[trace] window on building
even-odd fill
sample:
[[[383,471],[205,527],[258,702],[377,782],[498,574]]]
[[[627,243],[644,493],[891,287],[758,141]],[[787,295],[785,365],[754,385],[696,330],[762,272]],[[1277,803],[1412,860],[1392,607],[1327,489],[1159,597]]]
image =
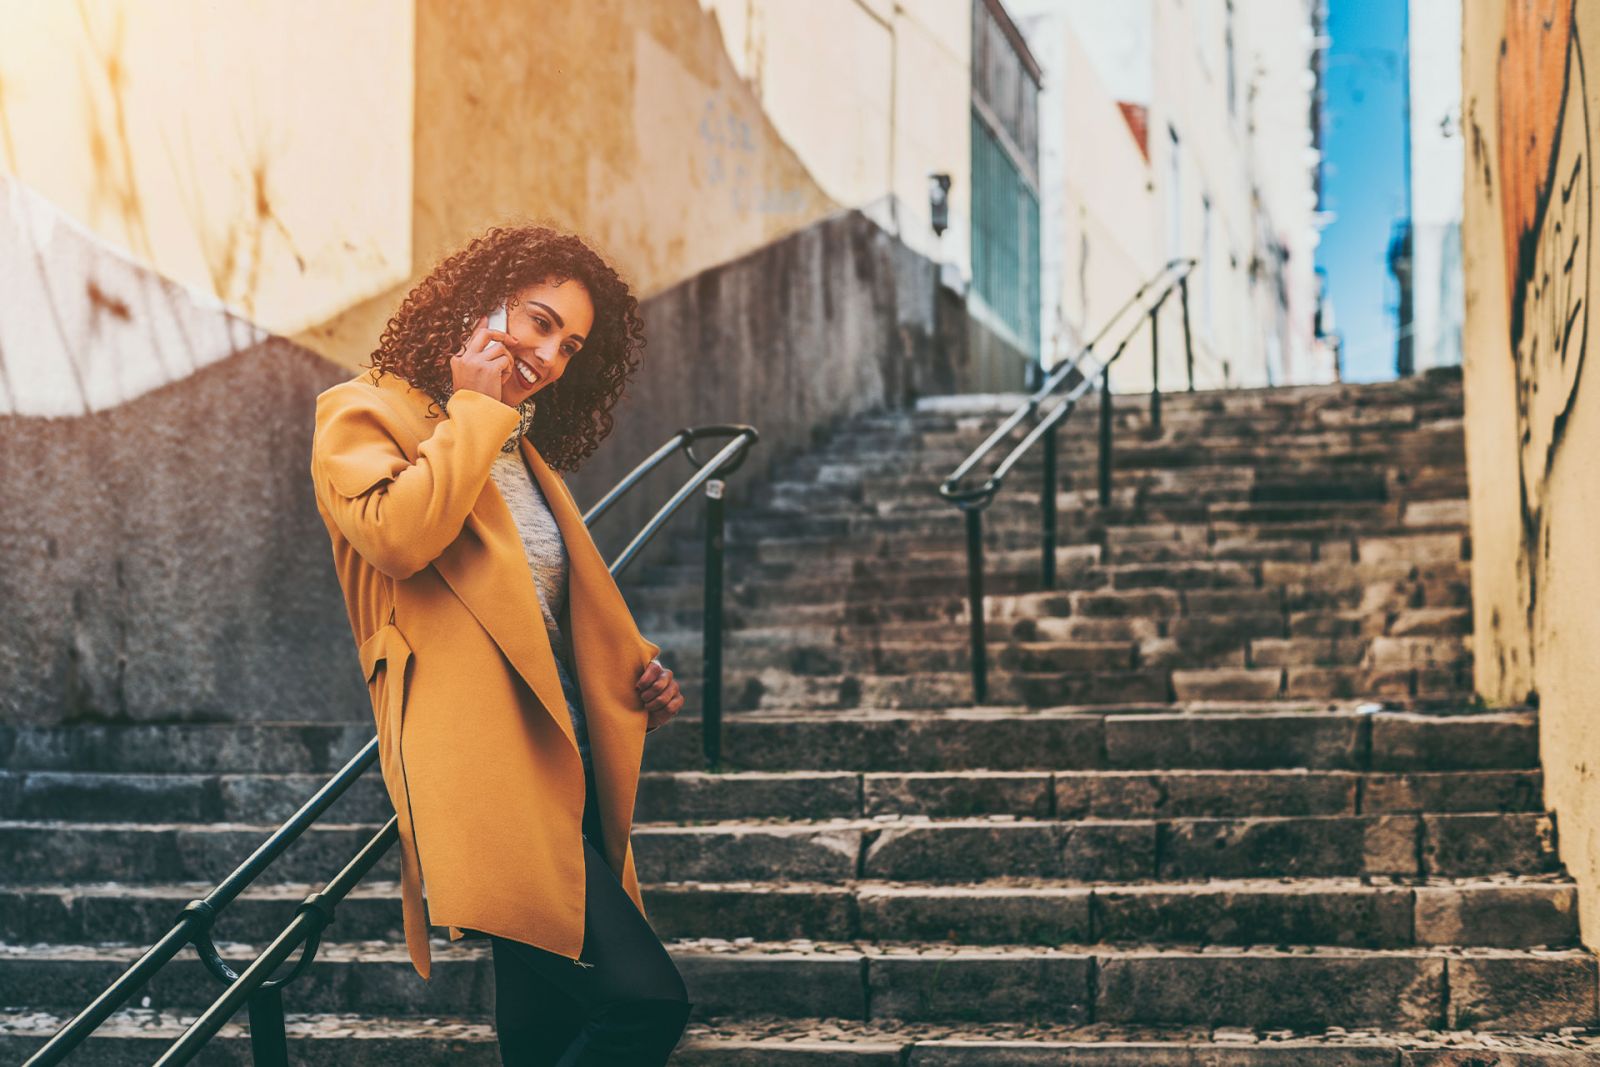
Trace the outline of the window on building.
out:
[[[971,117],[972,159],[972,250],[973,291],[1015,335],[1020,347],[1030,356],[1038,356],[1040,339],[1039,306],[1039,198],[997,136],[975,109]]]

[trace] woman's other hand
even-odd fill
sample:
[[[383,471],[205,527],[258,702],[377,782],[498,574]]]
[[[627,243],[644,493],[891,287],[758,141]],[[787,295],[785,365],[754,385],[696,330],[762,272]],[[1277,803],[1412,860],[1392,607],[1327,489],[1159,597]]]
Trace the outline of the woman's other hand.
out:
[[[454,391],[468,389],[482,393],[502,402],[504,384],[512,372],[512,364],[507,344],[513,340],[508,333],[487,328],[487,316],[481,316],[473,333],[461,350],[451,357],[450,364]]]
[[[636,684],[641,703],[649,715],[646,733],[663,725],[675,716],[684,704],[684,698],[672,671],[666,668],[658,658],[651,660],[641,674]]]

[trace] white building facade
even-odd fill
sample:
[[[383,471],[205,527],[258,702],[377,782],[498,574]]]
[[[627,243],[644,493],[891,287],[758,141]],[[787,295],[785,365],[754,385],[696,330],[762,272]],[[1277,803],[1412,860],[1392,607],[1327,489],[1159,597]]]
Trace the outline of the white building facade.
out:
[[[1312,121],[1316,89],[1314,3],[1307,0],[1010,0],[1043,69],[1040,142],[1043,231],[1043,336],[1047,363],[1069,356],[1108,319],[1136,287],[1174,256],[1197,259],[1190,284],[1190,324],[1198,388],[1328,381],[1337,373],[1331,353],[1316,335],[1316,173],[1320,162]],[[1176,300],[1161,316],[1160,387],[1167,391],[1188,385],[1183,324]],[[1113,386],[1126,392],[1149,389],[1153,372],[1148,338],[1140,338],[1113,370]]]

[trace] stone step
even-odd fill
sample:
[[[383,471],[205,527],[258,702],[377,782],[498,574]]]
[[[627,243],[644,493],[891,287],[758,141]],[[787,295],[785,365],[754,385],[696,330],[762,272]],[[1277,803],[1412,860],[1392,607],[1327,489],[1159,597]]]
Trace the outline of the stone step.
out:
[[[1014,639],[988,642],[988,665],[1001,671],[1130,671],[1147,665],[1171,668],[1234,667],[1266,671],[1288,667],[1290,688],[1301,689],[1308,678],[1312,686],[1329,675],[1298,670],[1310,667],[1363,668],[1371,677],[1365,688],[1374,693],[1390,685],[1390,671],[1415,667],[1432,671],[1466,670],[1472,663],[1471,646],[1463,637],[1413,637],[1252,638],[1248,632],[1229,637],[1230,626],[1223,622],[1197,643],[1176,637],[1107,641]],[[741,675],[776,670],[798,675],[837,674],[899,675],[970,670],[971,649],[952,627],[937,640],[926,643],[856,640],[846,643],[770,643],[754,648],[724,649],[724,658],[738,662]],[[699,641],[685,647],[658,633],[663,661],[673,668],[680,683],[703,678]],[[1282,688],[1282,679],[1264,676],[1273,695]]]
[[[1040,708],[1086,704],[1212,700],[1264,701],[1280,697],[1311,699],[1345,699],[1362,693],[1404,701],[1451,702],[1472,696],[1470,662],[1464,658],[1443,666],[1365,668],[1303,666],[1258,668],[1226,667],[1179,668],[1185,657],[1174,654],[1162,665],[1142,665],[1134,669],[1006,670],[1006,663],[990,660],[986,676],[986,701]],[[824,711],[860,708],[959,707],[971,704],[974,692],[970,664],[951,670],[926,669],[907,673],[802,673],[774,668],[754,671],[727,669],[722,672],[723,708],[733,711],[773,710],[805,706]],[[687,675],[679,684],[689,707],[702,706],[702,680]],[[1019,661],[1019,653],[1006,656],[1007,661]],[[1218,662],[1212,657],[1199,657],[1201,662]]]
[[[1395,1032],[1334,1027],[1318,1031],[1196,1026],[1161,1028],[1095,1023],[1082,1026],[998,1022],[947,1024],[763,1016],[745,1019],[691,1020],[670,1062],[679,1067],[1031,1067],[1092,1064],[1096,1067],[1477,1067],[1488,1063],[1524,1067],[1580,1067],[1600,1058],[1600,1035],[1578,1031],[1502,1034],[1416,1029]],[[481,1015],[397,1018],[291,1014],[287,1018],[291,1062],[308,1067],[390,1067],[398,1063],[447,1063],[464,1067],[500,1067],[491,1025]],[[154,1061],[194,1017],[135,1008],[115,1015],[71,1062],[96,1067],[141,1067]],[[19,1062],[67,1020],[50,1012],[0,1013],[0,1055]],[[199,1062],[246,1066],[252,1059],[244,1023],[227,1024]]]
[[[35,725],[0,723],[0,767],[16,770],[116,771],[160,773],[304,773],[330,776],[373,739],[374,731],[370,710],[352,709],[351,721],[343,724],[313,721],[189,723]]]
[[[1233,411],[1182,404],[1182,393],[1162,394],[1162,432],[1173,435],[1212,435],[1230,432],[1242,437],[1281,436],[1286,434],[1327,432],[1330,428],[1417,427],[1421,421],[1459,418],[1463,409],[1460,395],[1441,395],[1421,403],[1412,398],[1334,406],[1304,402]],[[884,412],[857,416],[823,443],[823,447],[838,444],[855,436],[959,435],[980,438],[1015,408],[981,413],[952,414]],[[1145,396],[1131,403],[1123,396],[1113,404],[1113,430],[1140,434],[1150,429],[1150,400]],[[1099,434],[1100,402],[1096,395],[1079,403],[1083,406],[1058,425],[1057,434],[1094,437]],[[1047,400],[1043,406],[1047,411],[1053,409],[1055,401]]]
[[[1254,501],[1243,490],[1216,495],[1194,490],[1175,490],[1169,493],[1123,492],[1113,496],[1111,506],[1130,512],[1181,512],[1210,520],[1240,523],[1330,522],[1397,525],[1401,523],[1406,501],[1334,500],[1305,499]],[[931,524],[941,523],[958,514],[953,506],[924,492],[902,497],[874,498],[860,503],[824,494],[814,503],[754,505],[735,510],[732,521],[741,524],[756,522],[816,522],[857,519],[912,519]],[[1095,490],[1063,490],[1057,493],[1058,524],[1091,520],[1102,510]],[[1040,514],[1041,502],[1038,492],[1020,488],[1006,493],[1006,511],[993,514]]]
[[[1250,770],[1289,768],[1407,772],[1459,770],[1536,770],[1538,766],[1538,713],[1527,710],[1440,714],[1342,708],[1322,711],[1309,702],[1273,702],[1242,710],[1228,706],[1187,710],[1136,704],[1110,711],[1002,707],[824,712],[791,709],[727,715],[722,726],[726,769],[762,771],[1167,770],[1183,769]],[[209,774],[288,773],[329,775],[372,739],[371,724],[227,723],[64,727],[0,725],[0,766],[7,770]],[[702,769],[700,721],[692,714],[682,714],[646,738],[644,768],[657,771]]]
[[[735,660],[743,672],[782,670],[797,674],[836,674],[851,673],[892,675],[970,670],[972,651],[958,628],[948,628],[937,643],[852,640],[844,643],[783,643],[775,641],[753,648],[743,642],[737,651],[724,646],[724,660]],[[1012,642],[991,642],[988,649],[989,663],[1001,669],[1040,671],[1132,671],[1139,655],[1139,642],[1121,641]],[[686,649],[656,635],[654,639],[662,646],[662,661],[673,667],[680,682],[703,677],[699,642]]]
[[[1271,518],[1258,511],[1228,510],[1219,505],[1178,500],[1128,506],[1062,508],[1057,515],[1058,537],[1063,544],[1104,540],[1101,530],[1111,527],[1163,525],[1206,525],[1219,536],[1247,535],[1275,539],[1305,539],[1323,541],[1354,536],[1376,538],[1408,537],[1419,532],[1418,523],[1404,523],[1398,505],[1330,505],[1316,510],[1303,505],[1275,507]],[[944,543],[965,544],[964,518],[958,509],[949,505],[880,515],[864,511],[794,514],[735,511],[726,519],[725,536],[730,543],[801,538],[851,542],[858,538],[886,537],[910,551],[938,544],[938,540],[918,541],[917,537],[942,538]],[[1038,545],[1042,521],[1039,509],[1008,504],[1004,509],[990,508],[984,515],[985,543],[1007,548],[1028,546],[986,539],[996,533],[1032,534],[1032,545]],[[1451,522],[1443,532],[1453,534],[1461,545],[1466,537],[1459,523]],[[703,542],[703,536],[679,540],[684,546]],[[870,539],[862,544],[876,547]]]
[[[1033,611],[1071,610],[1071,604],[1037,594],[1035,598],[998,598],[987,606],[985,630],[992,658],[1012,644],[1137,647],[1139,663],[1172,666],[1360,666],[1381,653],[1387,667],[1437,659],[1441,664],[1462,665],[1471,648],[1471,608],[1403,608],[1375,618],[1356,610],[1284,611],[1281,605],[1237,614],[1197,614],[1166,618],[1141,616],[1105,617],[1038,615]],[[723,630],[723,659],[750,670],[776,666],[801,671],[810,663],[868,664],[889,662],[875,657],[880,649],[895,657],[905,647],[927,648],[930,659],[919,666],[932,667],[946,654],[971,655],[965,614],[952,620],[859,622],[825,621]],[[702,628],[650,627],[650,636],[663,647],[663,660],[682,677],[699,677],[703,661]],[[1405,655],[1397,664],[1392,653],[1431,649],[1438,654],[1417,659]]]
[[[948,942],[963,944],[1081,944],[1327,945],[1375,949],[1433,945],[1521,948],[1577,946],[1576,889],[1569,881],[1519,879],[1410,885],[1343,879],[1296,878],[1092,886],[1062,881],[1008,877],[995,882],[929,886],[863,881],[847,886],[796,882],[742,883],[679,882],[648,885],[643,891],[652,924],[663,936],[743,938],[774,941],[797,939]]]
[[[1380,430],[1330,431],[1261,438],[1224,434],[1208,436],[1169,434],[1154,438],[1129,433],[1113,443],[1112,468],[1175,471],[1193,467],[1206,469],[1233,466],[1294,474],[1320,467],[1332,474],[1402,471],[1408,468],[1461,469],[1465,466],[1464,444],[1458,429],[1454,435],[1428,429],[1395,435]],[[846,483],[874,475],[924,475],[936,486],[969,460],[983,441],[978,434],[916,440],[891,436],[853,439],[788,460],[779,473],[787,480]],[[1099,450],[1097,436],[1072,434],[1058,440],[1058,469],[1081,480],[1098,476]],[[1036,444],[1015,463],[1008,478],[1038,484],[1043,469],[1044,449]],[[984,478],[1022,439],[1015,433],[989,451],[966,476],[975,480]]]
[[[1292,474],[1247,467],[1221,468],[1222,474],[1178,472],[1158,468],[1124,470],[1113,474],[1111,500],[1122,506],[1186,500],[1205,502],[1213,506],[1260,507],[1265,519],[1280,517],[1283,509],[1296,505],[1305,507],[1394,505],[1394,510],[1383,513],[1397,516],[1408,502],[1439,504],[1438,500],[1415,501],[1398,487],[1399,471],[1377,471],[1360,477],[1342,473],[1337,481],[1329,481],[1329,472],[1312,469]],[[949,507],[930,488],[928,475],[918,472],[864,475],[851,482],[786,480],[768,483],[740,503],[738,510],[744,514],[844,513],[865,511],[875,514],[938,510],[935,505]],[[1078,472],[1057,476],[1057,506],[1060,511],[1100,506],[1098,474]],[[1008,505],[1038,508],[1043,503],[1039,482],[1009,477],[1002,492]]]
[[[1537,714],[1523,711],[1462,715],[1346,710],[1283,710],[1273,701],[1253,710],[1168,711],[1136,705],[1106,713],[1003,709],[843,712],[828,714],[771,711],[728,715],[722,725],[725,770],[856,770],[860,771],[1067,770],[1279,769],[1416,771],[1533,769],[1539,767]],[[647,770],[701,769],[701,728],[698,720],[681,716],[647,740],[644,761]]]
[[[1035,619],[1144,620],[1152,625],[1139,632],[1141,637],[1166,636],[1163,627],[1180,627],[1184,618],[1201,619],[1200,632],[1212,638],[1226,637],[1229,650],[1243,648],[1234,635],[1236,624],[1250,627],[1241,637],[1382,635],[1391,619],[1412,613],[1451,611],[1461,620],[1470,619],[1470,589],[1464,571],[1327,591],[1288,586],[1267,588],[1039,590],[1036,579],[1027,579],[1035,588],[1004,592],[986,586],[984,613],[986,621]],[[723,632],[826,627],[866,627],[941,622],[949,634],[965,633],[969,604],[963,575],[955,574],[946,580],[947,590],[913,597],[875,597],[861,591],[845,601],[785,601],[773,591],[755,591],[753,605],[724,599]],[[703,601],[684,595],[656,597],[636,595],[633,617],[646,632],[697,629],[704,625]],[[1045,631],[1017,631],[1010,636],[1024,637]],[[1106,638],[1056,635],[1066,640]],[[1266,629],[1258,628],[1263,616],[1271,616]]]
[[[1484,879],[1432,879],[1415,884],[1393,879],[1317,878],[1221,879],[1195,883],[1095,884],[1056,879],[1011,877],[962,884],[918,885],[863,879],[846,883],[797,881],[641,882],[641,892],[653,927],[662,938],[733,938],[949,942],[963,944],[1153,943],[1323,945],[1376,949],[1420,946],[1557,947],[1577,945],[1576,887],[1562,875]],[[166,934],[186,903],[209,892],[209,884],[110,884],[19,886],[0,890],[0,942],[15,944],[150,944]],[[314,883],[290,882],[254,886],[229,906],[216,927],[219,938],[265,945],[288,923]],[[332,933],[343,942],[402,939],[398,884],[381,881],[364,883],[339,906]]]
[[[1536,769],[1405,773],[1341,771],[940,771],[916,773],[835,771],[646,771],[640,778],[634,818],[650,821],[685,821],[750,817],[826,818],[907,814],[950,816],[1004,814],[1040,818],[1056,814],[1100,818],[1183,816],[1313,815],[1395,812],[1541,811],[1542,776]],[[122,823],[286,821],[327,779],[319,775],[140,773],[0,771],[0,819]],[[371,771],[341,796],[332,813],[343,821],[383,821],[393,812],[380,776]]]
[[[965,881],[1008,876],[1055,877],[1118,881],[1255,877],[1369,875],[1461,877],[1496,874],[1537,874],[1559,870],[1553,816],[1540,812],[1503,812],[1136,819],[884,816],[871,818],[739,820],[688,825],[636,822],[632,838],[640,873],[655,880],[731,881],[782,876],[825,881],[863,877],[907,881]],[[14,864],[0,873],[0,885],[82,882],[220,881],[277,827],[271,824],[91,823],[54,820],[2,820],[0,849]],[[376,824],[320,823],[305,832],[262,876],[272,882],[328,878],[379,830]],[[379,877],[393,877],[399,868],[392,852],[375,867]]]
[[[1127,545],[1174,542],[1222,546],[1228,557],[1252,551],[1247,542],[1270,542],[1270,551],[1280,554],[1301,551],[1284,546],[1302,542],[1312,558],[1357,560],[1359,539],[1406,538],[1430,532],[1462,536],[1463,525],[1454,521],[1432,525],[1413,522],[1379,528],[1318,523],[1280,523],[1266,529],[1238,523],[1208,523],[1203,516],[1189,521],[1153,520],[1141,514],[1125,511],[1071,526],[1072,514],[1058,516],[1059,545],[1104,544],[1108,553]],[[792,522],[756,539],[725,538],[727,567],[750,561],[803,563],[838,558],[863,561],[938,553],[965,563],[965,532],[959,516],[952,513],[948,518],[924,529],[913,523],[908,528],[888,529],[862,516],[844,538],[835,534],[795,533]],[[982,526],[985,555],[1040,553],[1041,520],[1037,511],[990,509]],[[704,533],[676,533],[672,538],[678,558],[692,561],[704,555]]]
[[[1377,584],[1465,582],[1470,579],[1468,562],[1455,557],[1424,561],[1388,557],[1368,561],[1332,560],[1286,562],[1267,559],[1203,559],[1101,564],[1099,545],[1070,545],[1056,548],[1056,590],[1134,589],[1281,588],[1306,604],[1335,603],[1358,607]],[[798,563],[742,564],[727,586],[728,601],[748,605],[776,595],[813,603],[826,602],[828,590],[840,601],[865,596],[899,597],[948,594],[952,588],[964,593],[966,562],[955,568],[952,555],[905,557],[893,563],[861,558],[842,558],[815,568]],[[645,568],[635,594],[656,603],[685,604],[705,594],[689,582],[704,569],[681,565]],[[1024,553],[1010,551],[984,560],[985,592],[1004,593],[998,582],[1040,590],[1040,550]],[[1376,555],[1382,551],[1378,546],[1362,546]],[[1430,539],[1428,544],[1444,546],[1444,542]]]
[[[1503,813],[1127,820],[902,817],[897,819],[714,823],[683,826],[652,824],[638,826],[633,839],[640,869],[656,880],[723,881],[771,878],[777,873],[818,880],[860,877],[922,882],[967,881],[1010,876],[1075,878],[1120,882],[1244,877],[1370,875],[1459,877],[1492,874],[1535,874],[1557,871],[1553,818],[1544,814]]]
[[[1470,1023],[1475,1028],[1543,1032],[1596,1025],[1597,958],[1586,950],[1308,948],[1285,951],[1267,947],[1119,948],[1108,946],[937,946],[920,943],[671,941],[666,945],[683,974],[698,1019],[762,1015],[918,1022],[1030,1022],[1277,1027],[1430,1028]],[[402,944],[325,942],[293,987],[296,1000],[331,1011],[401,1015],[480,1014],[492,1010],[489,952],[482,944],[438,946],[429,983],[416,980]],[[110,983],[143,949],[139,947],[58,948],[4,946],[0,948],[0,988],[26,988],[40,1009],[71,1009],[86,990]],[[181,958],[148,983],[140,1005],[157,1011],[196,1010],[218,995],[219,985],[193,958]]]

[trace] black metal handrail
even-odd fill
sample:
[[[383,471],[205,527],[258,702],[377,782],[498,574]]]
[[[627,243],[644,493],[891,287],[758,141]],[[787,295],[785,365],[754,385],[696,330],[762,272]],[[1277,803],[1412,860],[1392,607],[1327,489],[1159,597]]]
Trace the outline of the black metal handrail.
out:
[[[709,770],[721,768],[723,608],[725,480],[713,474],[730,474],[737,470],[759,436],[755,428],[744,424],[710,424],[681,430],[638,465],[583,515],[589,526],[670,453],[680,448],[700,470],[680,488],[633,538],[612,565],[614,574],[621,572],[699,486],[705,485],[706,503],[701,712],[702,724],[702,751]],[[716,453],[703,462],[695,456],[694,445],[698,440],[727,436],[733,438]]]
[[[280,934],[240,973],[223,961],[213,939],[214,924],[222,913],[378,759],[378,739],[374,737],[212,891],[186,905],[170,930],[24,1063],[23,1067],[49,1067],[60,1063],[185,947],[192,944],[206,968],[227,988],[156,1062],[161,1065],[187,1064],[242,1006],[248,1004],[253,1061],[262,1067],[288,1067],[287,1042],[280,990],[310,965],[338,905],[398,839],[398,817],[394,815],[322,889],[307,895]],[[702,483],[707,494],[707,654],[704,686],[717,710],[702,716],[707,760],[720,759],[721,588],[724,481],[718,476],[735,472],[760,436],[752,426],[738,424],[715,424],[682,429],[642,462],[582,516],[587,527],[670,454],[681,449],[698,470],[656,513],[608,568],[615,578]],[[701,438],[734,438],[703,462],[694,455],[693,444]],[[273,978],[273,972],[302,945],[301,954],[286,974]],[[718,593],[715,606],[709,597],[713,580]]]
[[[1160,433],[1161,418],[1159,313],[1175,291],[1181,304],[1188,392],[1195,390],[1195,357],[1189,307],[1189,279],[1197,261],[1190,256],[1172,259],[1133,292],[1089,341],[1073,357],[1062,361],[1028,397],[936,487],[939,495],[965,512],[970,632],[974,701],[982,704],[987,698],[987,649],[983,591],[982,513],[992,502],[1007,474],[1042,436],[1045,442],[1042,483],[1042,578],[1044,589],[1055,588],[1057,535],[1056,492],[1057,427],[1072,413],[1079,399],[1099,381],[1101,392],[1099,495],[1101,507],[1109,505],[1112,452],[1110,370],[1146,322],[1151,328],[1151,369],[1150,424],[1152,432]],[[1037,419],[1030,430],[979,485],[961,487],[961,482],[989,452],[1027,418]],[[1113,330],[1137,312],[1108,358],[1099,354]],[[1058,402],[1040,418],[1043,403],[1064,388]]]

